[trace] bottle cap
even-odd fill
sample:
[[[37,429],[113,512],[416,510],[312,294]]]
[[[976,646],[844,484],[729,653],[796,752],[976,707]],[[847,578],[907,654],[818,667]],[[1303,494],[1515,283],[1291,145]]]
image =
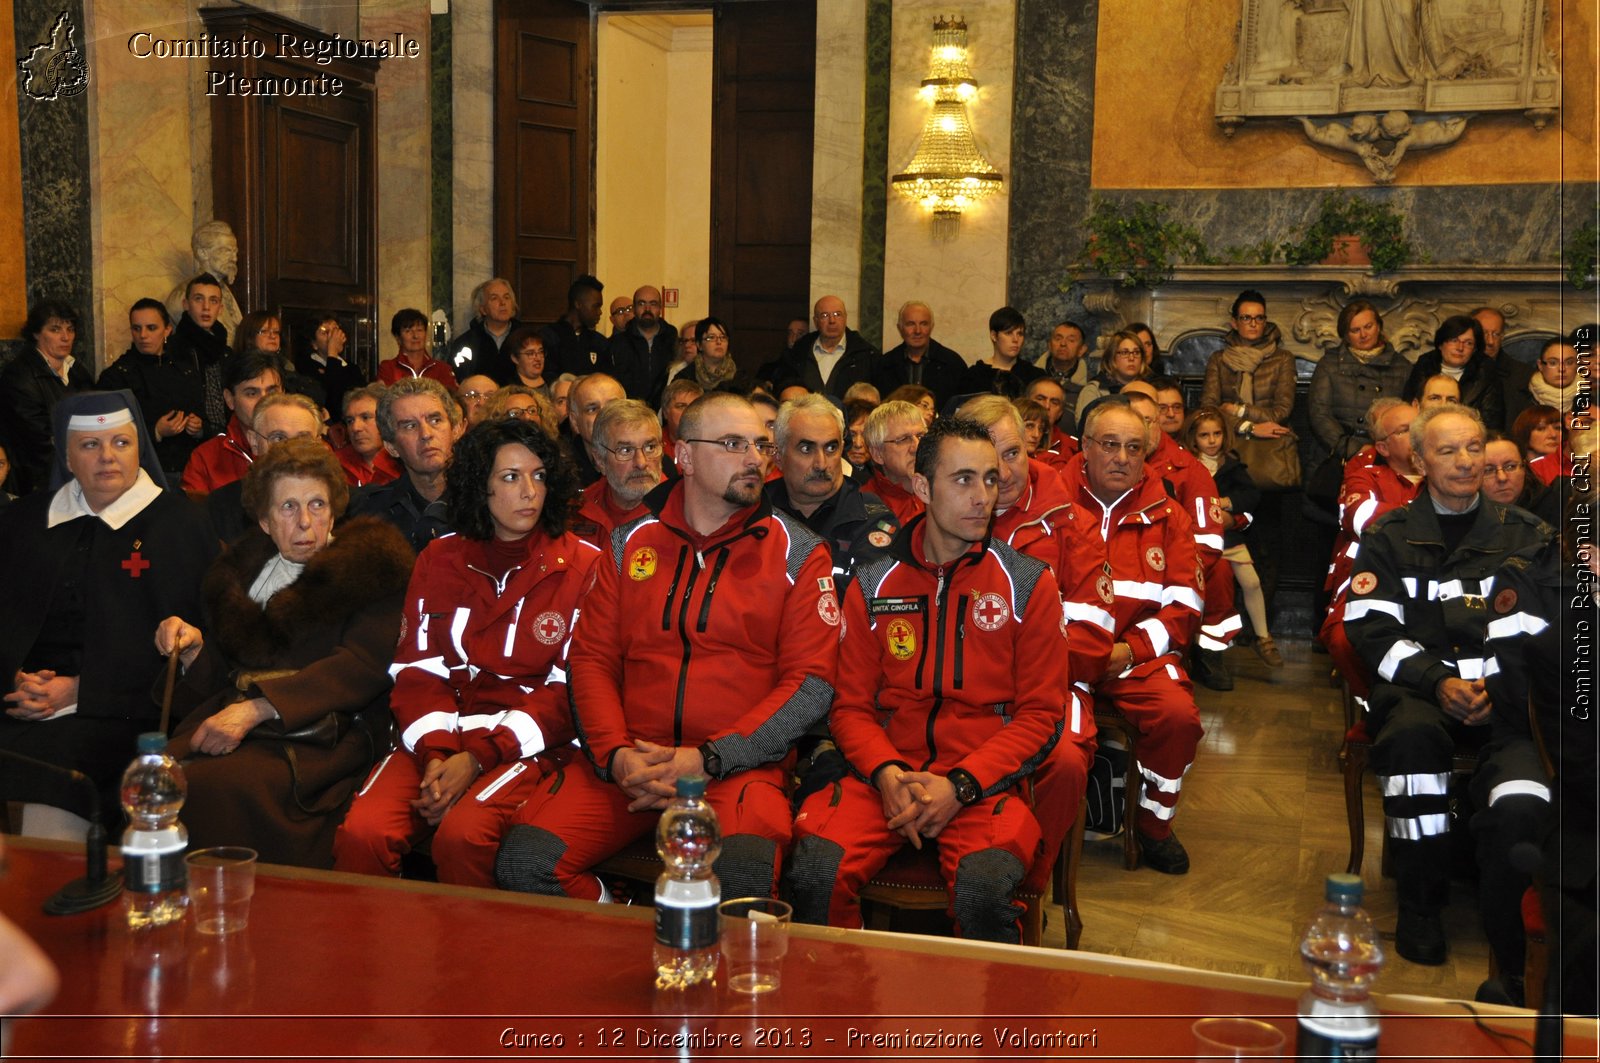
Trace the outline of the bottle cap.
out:
[[[148,753],[164,753],[168,743],[168,737],[163,732],[146,732],[139,735],[137,739],[137,752],[142,755]]]
[[[676,796],[681,797],[697,798],[705,796],[706,782],[704,776],[695,775],[693,776],[680,776],[676,781]]]
[[[1325,887],[1325,899],[1330,902],[1348,905],[1360,904],[1364,894],[1364,882],[1359,876],[1345,873],[1336,873],[1327,876]]]

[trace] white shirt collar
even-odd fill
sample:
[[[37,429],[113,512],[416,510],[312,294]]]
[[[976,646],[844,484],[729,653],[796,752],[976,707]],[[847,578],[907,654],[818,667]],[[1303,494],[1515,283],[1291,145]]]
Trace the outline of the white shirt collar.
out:
[[[83,516],[96,516],[113,529],[119,529],[140,513],[161,494],[161,489],[142,467],[134,485],[98,513],[93,512],[86,500],[80,484],[74,479],[62,485],[54,494],[47,513],[47,528],[52,528]]]

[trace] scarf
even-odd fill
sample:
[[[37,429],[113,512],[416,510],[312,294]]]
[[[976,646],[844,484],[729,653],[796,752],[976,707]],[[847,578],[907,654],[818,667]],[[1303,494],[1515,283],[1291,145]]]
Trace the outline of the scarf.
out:
[[[1388,347],[1387,343],[1378,347],[1369,349],[1359,349],[1347,344],[1346,348],[1359,364],[1365,365],[1369,364],[1384,352]]]
[[[1220,353],[1226,367],[1241,374],[1238,386],[1238,402],[1246,406],[1255,406],[1253,383],[1254,375],[1262,361],[1277,350],[1281,334],[1276,324],[1268,322],[1261,338],[1253,343],[1247,345],[1235,330],[1230,330],[1225,340],[1225,345]]]
[[[204,382],[204,423],[207,436],[224,432],[230,415],[222,395],[222,364],[229,352],[226,341],[226,330],[218,323],[209,330],[202,329],[186,312],[179,316],[174,336],[188,346],[198,358]]]
[[[1538,403],[1556,408],[1564,415],[1571,411],[1573,401],[1579,388],[1580,379],[1575,377],[1574,381],[1565,387],[1557,387],[1546,382],[1537,370],[1529,380],[1529,390]]]
[[[729,355],[721,359],[719,364],[714,365],[702,354],[694,361],[694,373],[696,382],[706,391],[710,391],[735,377],[736,367],[733,356]]]
[[[260,572],[249,588],[248,594],[253,601],[264,607],[277,592],[293,584],[304,571],[305,565],[289,561],[279,552],[264,565]]]

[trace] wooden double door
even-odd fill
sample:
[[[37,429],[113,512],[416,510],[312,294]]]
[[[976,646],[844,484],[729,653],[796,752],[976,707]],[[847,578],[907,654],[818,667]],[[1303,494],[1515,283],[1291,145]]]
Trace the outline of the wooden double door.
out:
[[[726,321],[743,351],[781,353],[787,321],[808,304],[815,74],[816,6],[814,0],[747,0],[680,5],[583,3],[576,0],[498,0],[496,11],[495,267],[517,290],[524,320],[549,321],[564,313],[567,285],[592,267],[594,162],[594,39],[596,14],[606,7],[633,12],[710,7],[713,13],[713,100],[710,312]]]

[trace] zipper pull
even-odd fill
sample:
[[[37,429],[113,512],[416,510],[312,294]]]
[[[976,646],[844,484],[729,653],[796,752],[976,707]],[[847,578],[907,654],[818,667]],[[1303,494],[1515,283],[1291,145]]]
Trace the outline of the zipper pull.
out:
[[[944,567],[940,567],[937,571],[937,581],[936,596],[941,602],[944,597],[946,572]]]
[[[698,568],[703,571],[705,567],[703,553],[697,548],[695,555]]]

